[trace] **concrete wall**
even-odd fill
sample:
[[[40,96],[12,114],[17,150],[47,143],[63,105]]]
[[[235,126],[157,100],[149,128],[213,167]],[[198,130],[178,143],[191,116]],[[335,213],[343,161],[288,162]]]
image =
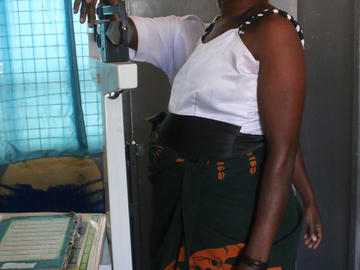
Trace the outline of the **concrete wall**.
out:
[[[351,210],[350,214],[351,218],[350,228],[349,251],[350,258],[349,259],[349,269],[360,269],[360,200],[359,196],[360,192],[360,161],[359,157],[360,147],[360,143],[359,139],[360,133],[360,97],[359,93],[360,87],[360,0],[355,0],[354,7],[354,85],[353,108],[353,166],[352,173],[353,173],[351,189]]]
[[[270,0],[270,1],[273,5],[282,9],[286,11],[296,18],[297,18],[298,1],[296,0],[286,0],[288,1],[280,0]]]
[[[333,0],[323,1],[301,0],[299,4],[299,20],[304,30],[306,41],[307,75],[308,82],[306,106],[302,134],[302,144],[306,163],[318,200],[325,225],[325,235],[324,242],[319,251],[313,252],[308,251],[301,245],[299,260],[299,270],[323,269],[334,270],[352,269],[348,265],[348,257],[349,253],[348,244],[349,240],[351,167],[352,163],[352,140],[353,94],[354,32],[353,0]]]

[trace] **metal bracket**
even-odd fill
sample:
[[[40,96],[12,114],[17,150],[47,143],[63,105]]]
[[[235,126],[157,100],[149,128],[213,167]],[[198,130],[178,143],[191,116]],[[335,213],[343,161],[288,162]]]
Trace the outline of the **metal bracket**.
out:
[[[100,51],[101,57],[103,62],[125,62],[129,61],[128,44],[128,34],[130,27],[127,17],[125,1],[121,1],[117,6],[111,6],[100,3],[97,7],[96,11],[99,18],[100,19],[95,21],[96,26],[95,31],[95,39],[98,47]],[[117,12],[120,16],[120,22],[112,21],[107,17],[113,15]]]

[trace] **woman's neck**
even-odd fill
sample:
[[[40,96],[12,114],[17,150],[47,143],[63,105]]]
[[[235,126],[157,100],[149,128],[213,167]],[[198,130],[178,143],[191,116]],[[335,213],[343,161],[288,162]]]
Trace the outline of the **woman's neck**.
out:
[[[253,6],[255,10],[259,6],[266,5],[268,1],[266,0],[218,0],[219,7],[220,9],[220,13],[221,17],[234,18],[250,9]]]

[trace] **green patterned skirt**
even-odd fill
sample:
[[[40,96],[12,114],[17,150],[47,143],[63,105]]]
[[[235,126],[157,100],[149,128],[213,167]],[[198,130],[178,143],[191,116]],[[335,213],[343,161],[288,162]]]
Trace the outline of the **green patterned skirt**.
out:
[[[239,256],[245,247],[250,235],[252,225],[255,215],[262,165],[265,153],[263,148],[258,149],[239,158],[215,161],[201,160],[194,162],[187,161],[160,142],[158,133],[154,129],[150,143],[150,180],[153,186],[153,220],[151,236],[151,246],[152,270],[210,270],[214,269],[231,270],[237,264]],[[296,262],[298,241],[302,226],[302,213],[295,195],[291,192],[285,213],[272,248],[269,264],[269,270],[294,270]]]

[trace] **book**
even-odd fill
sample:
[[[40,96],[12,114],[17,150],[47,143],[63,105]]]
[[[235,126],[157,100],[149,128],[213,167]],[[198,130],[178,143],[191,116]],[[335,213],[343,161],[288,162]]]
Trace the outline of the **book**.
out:
[[[104,214],[46,213],[28,213],[18,214],[0,214],[0,269],[98,269],[99,267],[105,231],[106,218]]]

